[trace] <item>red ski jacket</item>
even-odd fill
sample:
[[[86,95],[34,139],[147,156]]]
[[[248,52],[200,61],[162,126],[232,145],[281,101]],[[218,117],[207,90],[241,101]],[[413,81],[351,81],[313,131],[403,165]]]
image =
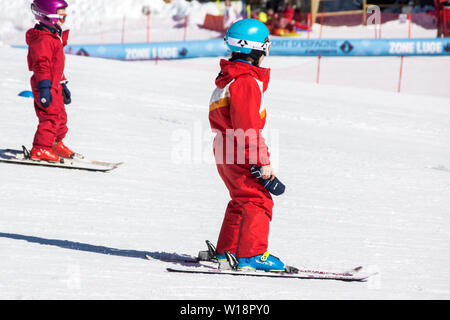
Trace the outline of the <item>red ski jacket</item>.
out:
[[[261,134],[266,122],[266,111],[263,99],[263,95],[267,88],[270,76],[270,69],[262,68],[238,61],[229,61],[222,59],[220,63],[221,71],[215,81],[216,87],[211,97],[209,109],[209,117],[211,128],[217,133],[214,142],[214,151],[217,164],[254,164],[261,166],[270,164],[268,148]]]
[[[53,33],[45,27],[40,27],[38,24],[36,27],[31,29],[26,32],[26,42],[28,45],[28,58],[27,56],[29,70],[33,72],[31,83],[33,91],[41,80],[50,80],[52,84],[52,88],[61,93],[61,82],[66,81],[64,74],[65,60],[64,47],[67,43],[69,30],[64,31],[61,37],[57,32]]]

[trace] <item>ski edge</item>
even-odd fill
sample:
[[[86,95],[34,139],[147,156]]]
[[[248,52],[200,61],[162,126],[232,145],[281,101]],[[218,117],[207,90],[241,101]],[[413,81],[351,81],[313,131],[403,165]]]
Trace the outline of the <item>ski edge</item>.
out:
[[[22,146],[22,150],[8,149],[2,149],[3,153],[8,153],[10,154],[8,158],[0,157],[0,162],[14,164],[43,166],[46,167],[54,167],[68,169],[73,169],[97,172],[107,172],[115,169],[124,162],[110,162],[100,161],[88,159],[81,154],[77,154],[72,158],[61,158],[61,162],[52,162],[33,160],[29,159],[29,153],[28,149],[24,146]]]
[[[349,276],[324,274],[308,273],[269,273],[271,272],[264,273],[252,271],[247,272],[231,271],[225,271],[218,269],[207,269],[203,270],[195,269],[188,269],[166,268],[168,272],[200,274],[228,275],[237,276],[263,277],[274,278],[289,278],[316,280],[331,280],[353,282],[363,282],[367,281],[367,279],[376,274],[370,274],[362,276],[354,276],[356,275]]]
[[[102,167],[87,166],[77,165],[73,165],[66,163],[55,163],[40,161],[27,160],[11,159],[0,159],[0,162],[19,165],[37,166],[50,167],[67,169],[91,171],[102,172],[108,172],[118,167],[116,166],[110,167],[106,167],[102,166]]]

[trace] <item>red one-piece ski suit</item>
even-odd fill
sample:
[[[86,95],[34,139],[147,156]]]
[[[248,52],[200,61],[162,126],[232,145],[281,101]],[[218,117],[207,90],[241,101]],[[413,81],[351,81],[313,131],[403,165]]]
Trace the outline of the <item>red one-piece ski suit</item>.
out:
[[[52,32],[46,28],[38,25],[26,32],[26,42],[28,45],[28,64],[29,70],[33,72],[31,79],[31,86],[34,97],[34,106],[39,122],[33,143],[33,147],[46,149],[50,150],[55,142],[61,141],[65,136],[68,130],[67,125],[67,116],[63,99],[61,82],[66,80],[64,74],[65,60],[65,56],[63,47],[67,44],[68,34],[68,30],[63,32],[61,37],[56,31]],[[48,108],[44,108],[40,103],[39,91],[36,86],[41,80],[50,80],[52,85],[51,89],[52,101]]]
[[[268,149],[261,132],[265,125],[266,113],[263,103],[263,94],[267,88],[270,76],[270,69],[256,67],[244,62],[220,60],[221,71],[215,81],[216,87],[211,97],[209,112],[209,118],[211,127],[216,134],[214,142],[214,152],[218,171],[230,194],[231,200],[228,204],[217,244],[217,252],[222,253],[226,250],[231,253],[235,253],[238,258],[255,256],[266,252],[268,245],[269,225],[272,218],[273,201],[270,194],[249,171],[253,163],[259,166],[270,165]],[[245,136],[242,140],[239,134],[232,134],[232,132],[246,132]]]

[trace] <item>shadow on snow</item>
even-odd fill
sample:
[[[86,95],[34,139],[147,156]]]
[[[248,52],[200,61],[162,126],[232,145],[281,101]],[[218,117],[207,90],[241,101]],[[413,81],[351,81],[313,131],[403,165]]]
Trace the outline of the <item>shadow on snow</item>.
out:
[[[44,245],[54,246],[66,249],[68,249],[110,255],[133,258],[147,259],[150,258],[161,261],[184,265],[193,265],[195,262],[195,258],[186,254],[181,255],[176,253],[156,252],[133,250],[120,249],[112,248],[104,246],[100,246],[65,240],[51,239],[8,233],[0,233],[0,238],[7,238],[17,240],[22,240],[33,243]]]

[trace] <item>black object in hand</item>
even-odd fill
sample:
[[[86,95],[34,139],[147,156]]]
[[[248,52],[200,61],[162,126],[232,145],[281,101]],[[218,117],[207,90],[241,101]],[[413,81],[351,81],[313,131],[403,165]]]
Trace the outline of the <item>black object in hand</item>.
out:
[[[258,179],[263,186],[272,194],[277,196],[283,194],[285,190],[285,185],[276,177],[274,177],[272,181],[271,178],[267,179],[263,179],[261,173],[261,168],[255,165],[251,167],[250,171],[254,177]]]
[[[64,83],[62,83],[62,93],[64,101],[64,105],[65,103],[66,105],[71,103],[71,93],[67,87],[68,86]]]

